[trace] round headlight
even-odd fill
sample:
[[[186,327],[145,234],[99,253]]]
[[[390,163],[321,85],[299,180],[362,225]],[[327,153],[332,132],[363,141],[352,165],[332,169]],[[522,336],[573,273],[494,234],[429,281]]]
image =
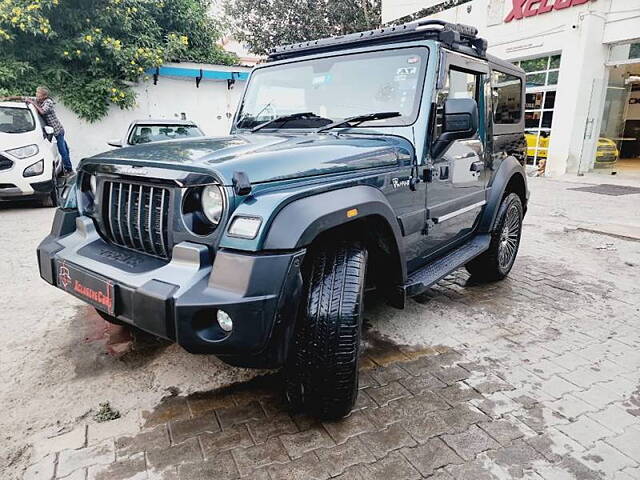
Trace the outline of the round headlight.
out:
[[[204,188],[202,192],[202,206],[203,212],[209,221],[217,225],[220,221],[222,216],[224,204],[223,195],[221,189],[216,185],[211,185]]]

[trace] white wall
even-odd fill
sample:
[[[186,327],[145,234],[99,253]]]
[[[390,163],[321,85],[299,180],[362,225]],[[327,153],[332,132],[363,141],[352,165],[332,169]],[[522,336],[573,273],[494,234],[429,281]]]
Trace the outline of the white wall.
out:
[[[188,120],[195,121],[202,128],[206,135],[213,136],[228,135],[231,124],[231,120],[241,96],[246,82],[238,80],[230,91],[227,87],[227,81],[202,80],[199,88],[196,88],[195,79],[160,76],[155,86],[152,78],[133,87],[137,94],[137,106],[130,110],[122,110],[115,106],[111,107],[107,116],[95,123],[83,121],[61,103],[57,105],[58,114],[65,128],[67,141],[71,150],[72,161],[75,165],[83,158],[111,149],[107,144],[108,140],[123,137],[130,122],[137,119],[156,118],[180,118],[180,113],[185,113]],[[249,71],[239,67],[229,68],[207,65],[201,65],[204,69],[212,70]],[[190,69],[193,65],[182,64],[180,65]]]
[[[547,175],[556,175],[587,168],[594,156],[600,118],[604,104],[604,98],[607,81],[606,64],[610,43],[626,41],[640,38],[640,0],[593,0],[582,5],[503,23],[513,6],[512,0],[473,0],[473,1],[442,12],[432,17],[477,26],[480,35],[488,40],[490,53],[507,60],[516,60],[558,53],[562,53],[560,72],[547,166]],[[401,2],[393,0],[382,0],[389,18],[395,18],[394,7],[399,15],[406,15],[405,9],[400,9]],[[586,133],[588,138],[583,142]]]

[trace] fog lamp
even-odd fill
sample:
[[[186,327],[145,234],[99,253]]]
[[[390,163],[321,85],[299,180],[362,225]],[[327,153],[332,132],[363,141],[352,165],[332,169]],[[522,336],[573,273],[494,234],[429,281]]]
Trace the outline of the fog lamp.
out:
[[[218,310],[217,315],[217,320],[219,324],[220,328],[226,332],[230,332],[233,328],[233,323],[231,318],[229,314],[228,314],[222,310]]]

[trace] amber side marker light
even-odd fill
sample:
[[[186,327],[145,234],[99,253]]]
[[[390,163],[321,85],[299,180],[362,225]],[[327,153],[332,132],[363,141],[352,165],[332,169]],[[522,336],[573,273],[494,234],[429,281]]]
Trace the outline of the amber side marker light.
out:
[[[354,208],[347,211],[346,214],[347,218],[351,218],[357,216],[358,214],[358,210]]]

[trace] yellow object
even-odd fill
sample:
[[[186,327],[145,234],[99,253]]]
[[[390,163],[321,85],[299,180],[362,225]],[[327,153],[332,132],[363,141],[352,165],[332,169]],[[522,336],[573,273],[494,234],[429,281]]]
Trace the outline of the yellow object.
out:
[[[357,216],[358,214],[358,210],[354,208],[347,211],[347,218],[351,218]]]

